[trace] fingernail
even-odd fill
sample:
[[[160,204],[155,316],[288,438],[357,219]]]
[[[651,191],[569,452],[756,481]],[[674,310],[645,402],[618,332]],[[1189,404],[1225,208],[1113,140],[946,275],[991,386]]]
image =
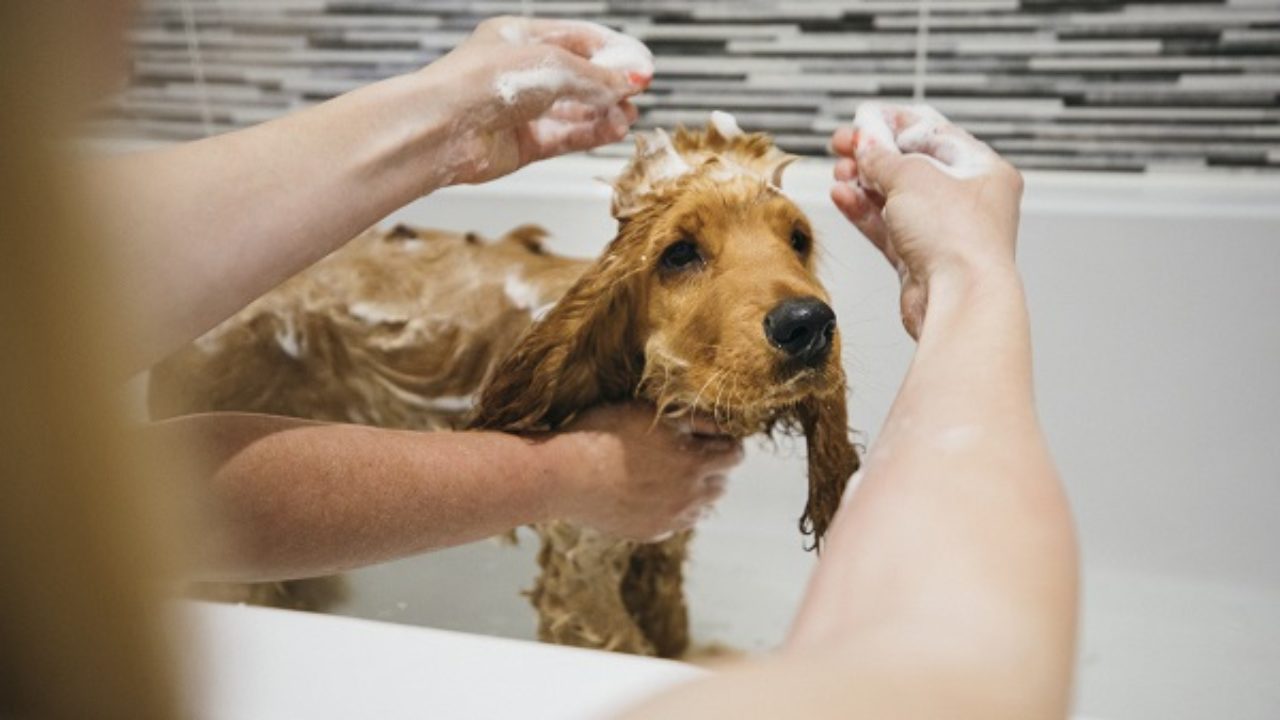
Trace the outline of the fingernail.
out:
[[[631,71],[626,74],[628,81],[632,88],[639,90],[644,90],[648,88],[652,81],[652,76],[635,71]]]

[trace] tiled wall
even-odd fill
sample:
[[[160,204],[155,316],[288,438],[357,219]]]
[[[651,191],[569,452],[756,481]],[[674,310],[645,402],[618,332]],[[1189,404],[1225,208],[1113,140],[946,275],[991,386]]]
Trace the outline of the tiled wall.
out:
[[[645,40],[658,56],[658,75],[650,94],[642,99],[644,126],[702,122],[710,108],[734,111],[745,129],[770,129],[791,151],[821,155],[831,130],[849,119],[859,102],[868,97],[910,98],[917,91],[1025,168],[1280,172],[1280,0],[1226,0],[1190,2],[1130,2],[1108,0],[448,0],[150,0],[136,30],[136,82],[118,101],[110,123],[113,133],[187,139],[267,119],[390,74],[416,69],[451,48],[481,17],[503,13],[592,18]]]

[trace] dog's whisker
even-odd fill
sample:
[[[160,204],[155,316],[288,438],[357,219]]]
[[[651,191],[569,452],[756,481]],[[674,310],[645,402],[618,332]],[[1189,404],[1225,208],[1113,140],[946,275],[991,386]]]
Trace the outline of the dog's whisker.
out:
[[[691,405],[691,409],[695,410],[699,407],[701,398],[704,391],[715,381],[719,374],[726,371],[715,371],[697,392]]]

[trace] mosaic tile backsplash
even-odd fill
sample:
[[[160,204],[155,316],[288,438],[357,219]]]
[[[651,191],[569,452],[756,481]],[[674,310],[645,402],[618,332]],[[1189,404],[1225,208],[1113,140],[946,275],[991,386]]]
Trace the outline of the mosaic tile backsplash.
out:
[[[133,86],[116,100],[105,121],[109,134],[172,139],[194,138],[260,122],[387,76],[415,69],[448,51],[482,18],[500,13],[593,19],[643,39],[656,53],[658,73],[650,93],[640,99],[643,127],[702,123],[712,108],[734,112],[745,129],[768,129],[792,152],[824,155],[828,136],[867,98],[909,99],[920,95],[1025,168],[1125,171],[1280,172],[1280,0],[1227,0],[1191,2],[1129,2],[1105,0],[414,0],[149,0],[134,32],[135,72]]]

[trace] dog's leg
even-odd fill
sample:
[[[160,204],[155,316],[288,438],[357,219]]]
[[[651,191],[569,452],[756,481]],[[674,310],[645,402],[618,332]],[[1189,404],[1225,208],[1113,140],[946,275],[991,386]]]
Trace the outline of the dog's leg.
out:
[[[657,651],[632,616],[623,600],[622,588],[636,543],[606,538],[593,531],[562,522],[553,522],[536,526],[543,543],[538,557],[542,572],[529,596],[539,615],[539,638],[547,642],[643,655],[654,655]]]
[[[666,658],[681,657],[689,646],[688,614],[682,586],[683,578],[683,567],[692,531],[684,531],[664,541],[637,545],[631,556],[628,568],[622,582],[622,597],[625,605],[647,639],[654,647],[658,656]]]

